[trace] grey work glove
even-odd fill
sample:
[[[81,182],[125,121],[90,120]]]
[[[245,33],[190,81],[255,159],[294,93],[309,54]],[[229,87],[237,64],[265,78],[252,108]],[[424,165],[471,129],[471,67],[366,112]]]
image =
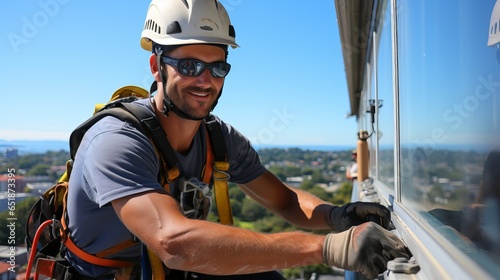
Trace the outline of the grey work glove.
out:
[[[386,270],[388,261],[398,257],[410,258],[410,254],[408,250],[401,240],[395,235],[372,222],[368,222],[361,225],[353,227],[346,231],[335,234],[328,234],[325,239],[323,250],[323,255],[324,261],[328,266],[332,266],[361,273],[369,279],[373,279]]]
[[[364,202],[355,202],[353,203],[348,203],[343,206],[334,206],[330,213],[331,226],[335,229],[340,232],[347,230],[353,226],[356,226],[368,221],[372,221],[387,229],[389,228],[390,219],[391,215],[389,210],[384,206],[378,203]]]

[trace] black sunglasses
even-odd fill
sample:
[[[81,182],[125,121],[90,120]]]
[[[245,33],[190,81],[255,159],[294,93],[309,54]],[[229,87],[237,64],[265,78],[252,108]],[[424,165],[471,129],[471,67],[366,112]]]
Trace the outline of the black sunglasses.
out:
[[[196,59],[190,58],[176,59],[166,56],[160,56],[163,63],[170,65],[176,68],[178,72],[186,76],[195,77],[201,75],[205,69],[209,69],[212,76],[218,78],[223,78],[229,73],[231,66],[228,62],[222,62],[206,63]]]

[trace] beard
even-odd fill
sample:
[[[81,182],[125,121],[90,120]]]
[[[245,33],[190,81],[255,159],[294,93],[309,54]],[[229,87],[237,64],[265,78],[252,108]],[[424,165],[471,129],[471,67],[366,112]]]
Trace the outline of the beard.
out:
[[[203,118],[207,116],[211,111],[216,100],[218,95],[213,88],[204,89],[197,87],[189,87],[181,90],[176,86],[172,86],[168,91],[168,95],[175,107],[182,112],[188,116],[192,118]],[[206,101],[192,101],[188,102],[187,98],[192,90],[194,92],[207,93],[209,96]]]

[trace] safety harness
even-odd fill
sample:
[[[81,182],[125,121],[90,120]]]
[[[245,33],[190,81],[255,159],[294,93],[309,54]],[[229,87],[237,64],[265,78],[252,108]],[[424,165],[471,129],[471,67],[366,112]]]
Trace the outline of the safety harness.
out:
[[[90,254],[79,248],[72,240],[67,224],[66,202],[72,165],[77,150],[84,135],[91,126],[106,116],[112,116],[131,124],[149,138],[155,148],[160,161],[160,171],[158,175],[158,182],[169,192],[169,183],[179,177],[180,173],[176,156],[174,151],[167,140],[166,135],[155,116],[147,109],[137,104],[131,103],[139,98],[148,98],[148,92],[140,87],[128,86],[116,90],[108,104],[98,104],[92,117],[88,119],[75,129],[70,136],[70,158],[66,165],[66,171],[55,185],[45,192],[33,206],[29,215],[26,228],[27,233],[26,240],[27,247],[30,252],[26,274],[28,280],[35,260],[34,280],[38,279],[38,275],[45,275],[53,279],[70,280],[72,276],[72,269],[60,253],[68,250],[81,259],[89,263],[100,266],[119,268],[134,268],[134,263],[128,261],[106,258],[132,246],[136,245],[138,241],[132,238],[100,252],[96,254]],[[204,121],[207,134],[207,146],[206,161],[202,176],[203,182],[210,186],[213,181],[217,208],[220,223],[227,225],[233,224],[227,184],[229,178],[228,169],[227,152],[220,125],[213,116],[209,115]],[[142,264],[143,268],[142,279],[165,279],[165,273],[161,260],[143,245]]]

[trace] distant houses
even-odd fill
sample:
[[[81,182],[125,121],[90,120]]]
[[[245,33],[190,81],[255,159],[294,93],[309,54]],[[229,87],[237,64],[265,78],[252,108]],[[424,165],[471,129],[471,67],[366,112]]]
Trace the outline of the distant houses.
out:
[[[12,159],[18,157],[19,152],[17,148],[9,148],[5,150],[5,158],[8,159]]]
[[[29,197],[38,196],[38,194],[43,193],[47,190],[54,184],[54,180],[48,176],[29,176],[17,175],[11,178],[6,174],[0,174],[0,212],[8,210],[8,203],[9,199],[15,198],[16,203],[18,203]]]
[[[34,185],[41,183],[49,183],[53,184],[54,180],[48,176],[31,176],[15,175],[15,177],[10,176],[7,174],[0,174],[0,192],[7,192],[10,188],[12,191],[12,185],[15,185],[13,190],[17,193],[25,192],[29,184]]]

